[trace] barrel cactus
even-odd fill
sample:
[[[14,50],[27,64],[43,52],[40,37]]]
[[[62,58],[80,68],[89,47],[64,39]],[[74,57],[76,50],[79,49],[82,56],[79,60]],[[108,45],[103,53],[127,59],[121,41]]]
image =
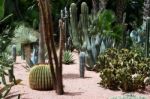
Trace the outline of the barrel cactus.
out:
[[[42,65],[36,65],[33,67],[31,69],[29,76],[29,82],[30,88],[37,90],[52,90],[53,89],[53,85],[52,80],[50,68],[48,65],[44,65],[40,64]]]

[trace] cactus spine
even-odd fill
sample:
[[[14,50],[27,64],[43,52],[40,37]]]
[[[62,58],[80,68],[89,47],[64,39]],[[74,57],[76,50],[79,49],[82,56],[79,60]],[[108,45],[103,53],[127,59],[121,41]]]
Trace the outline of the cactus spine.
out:
[[[79,65],[80,63],[80,77],[84,78],[85,70],[85,64],[86,66],[85,61],[85,52],[80,52],[79,58],[80,62]]]
[[[146,22],[146,45],[145,43],[146,47],[145,45],[146,49],[146,57],[149,57],[149,47],[150,39],[149,41],[150,35],[150,18],[148,18]]]
[[[29,83],[31,88],[37,90],[52,90],[53,89],[53,85],[52,80],[51,73],[50,69],[48,65],[37,65],[32,68],[31,69],[29,76]]]

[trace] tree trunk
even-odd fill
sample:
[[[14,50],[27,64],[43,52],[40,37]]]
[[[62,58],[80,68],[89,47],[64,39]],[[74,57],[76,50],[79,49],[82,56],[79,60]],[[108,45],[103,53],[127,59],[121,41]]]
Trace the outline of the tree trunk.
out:
[[[40,22],[39,27],[39,32],[40,32],[39,36],[40,34],[39,39],[39,45],[38,58],[38,63],[40,64],[44,64],[45,62],[45,48],[44,35],[44,31],[42,27],[42,22]],[[42,21],[42,18],[41,19]]]
[[[49,61],[49,65],[51,66],[52,77],[53,81],[54,89],[56,89],[56,93],[60,95],[64,93],[63,89],[62,74],[62,54],[64,53],[62,53],[64,46],[64,39],[62,38],[66,37],[64,35],[64,26],[63,24],[63,29],[61,26],[61,31],[62,31],[61,35],[60,46],[59,61],[58,58],[55,47],[53,36],[53,28],[52,19],[50,5],[49,0],[39,0],[39,7],[41,14],[41,22],[44,35],[47,48],[48,52]],[[55,72],[54,67],[54,63],[55,63],[56,69],[55,67],[56,71],[57,72]],[[53,63],[52,55],[54,57],[54,61]],[[55,73],[56,73],[56,77],[55,74]]]
[[[126,43],[126,36],[125,27],[126,29],[124,22],[125,20],[123,18],[124,14],[123,16],[124,12],[124,11],[126,7],[126,0],[116,0],[116,14],[118,23],[122,24],[124,27],[124,29],[122,37],[122,47],[125,47]]]
[[[49,42],[51,38],[49,38],[50,33],[49,30],[51,28],[47,27],[49,26],[48,21],[48,19],[51,23],[52,21],[48,18],[47,13],[50,13],[45,9],[50,6],[49,5],[47,2],[47,0],[38,0],[39,2],[39,9],[41,13],[41,22],[42,26],[41,24],[44,33],[45,41],[47,47],[48,53],[49,63],[52,75],[53,82],[53,86],[55,90],[56,88],[56,78],[55,74],[53,61],[52,59],[52,55],[51,48],[52,50],[50,43]]]
[[[58,95],[59,94],[60,95],[64,93],[63,89],[63,85],[62,72],[62,61],[63,51],[65,44],[65,33],[64,22],[61,21],[63,20],[59,20],[60,35],[59,46],[60,46],[59,51],[59,62],[58,69],[56,69],[57,81],[56,91]]]
[[[122,23],[123,21],[123,14],[126,7],[126,0],[116,0],[116,14],[118,22],[118,23]]]

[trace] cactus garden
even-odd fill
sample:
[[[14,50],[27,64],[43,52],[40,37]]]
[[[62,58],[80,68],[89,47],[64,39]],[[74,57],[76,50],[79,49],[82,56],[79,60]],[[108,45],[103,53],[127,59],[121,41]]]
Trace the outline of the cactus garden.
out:
[[[0,0],[0,99],[150,99],[150,24],[150,0],[13,0],[15,1],[7,0]]]

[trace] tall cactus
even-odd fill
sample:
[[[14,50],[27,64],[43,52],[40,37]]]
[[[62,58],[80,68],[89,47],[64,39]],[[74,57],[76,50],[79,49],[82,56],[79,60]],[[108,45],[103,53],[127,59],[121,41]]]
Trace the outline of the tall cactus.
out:
[[[85,54],[87,64],[89,68],[93,68],[94,64],[95,65],[97,57],[100,51],[101,41],[103,40],[99,40],[99,35],[95,37],[91,37],[89,36],[89,32],[88,30],[90,21],[89,18],[89,10],[87,5],[86,2],[82,2],[81,7],[81,12],[79,20],[79,23],[77,20],[77,8],[75,3],[72,3],[70,7],[70,15],[71,31],[71,37],[73,38],[71,38],[73,42],[73,45],[80,51],[84,51],[86,55]],[[80,37],[79,35],[80,33]]]
[[[150,18],[148,18],[146,22],[146,44],[145,45],[146,51],[145,55],[146,53],[146,57],[149,57],[149,48],[150,38],[149,40],[150,36]]]
[[[88,34],[87,36],[88,28],[88,7],[86,3],[84,1],[81,5],[81,11],[80,18],[82,30],[84,34],[85,39],[87,39]]]
[[[16,62],[16,45],[13,45],[12,48],[12,53],[13,61]]]
[[[85,64],[86,66],[85,59],[85,52],[80,52],[79,58],[80,62],[79,64],[80,66],[80,77],[84,78],[85,70]]]
[[[72,3],[70,7],[70,20],[71,30],[70,35],[74,46],[78,48],[79,48],[80,45],[79,40],[78,27],[77,13],[77,7],[75,3]]]

